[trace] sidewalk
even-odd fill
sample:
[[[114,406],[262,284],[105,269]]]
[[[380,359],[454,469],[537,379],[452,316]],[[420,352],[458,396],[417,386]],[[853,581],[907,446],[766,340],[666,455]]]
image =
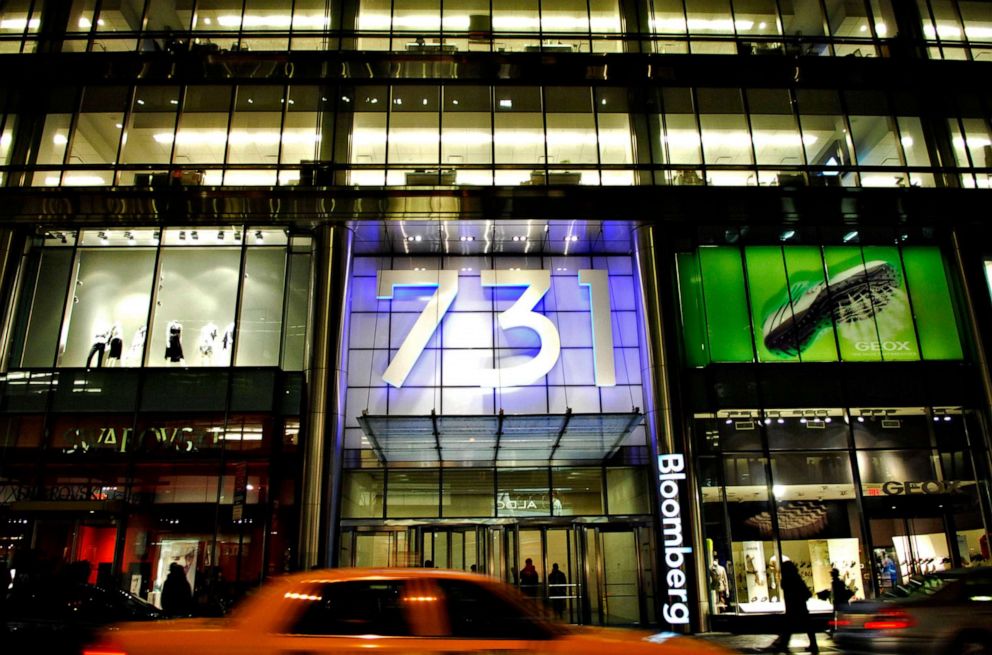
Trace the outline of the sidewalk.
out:
[[[743,653],[760,653],[774,641],[776,635],[737,635],[726,633],[702,633],[696,636],[702,639],[714,642]],[[841,653],[833,644],[829,636],[823,633],[817,633],[817,641],[821,653]],[[805,634],[794,634],[789,649],[794,653],[803,653],[808,647],[808,640]]]

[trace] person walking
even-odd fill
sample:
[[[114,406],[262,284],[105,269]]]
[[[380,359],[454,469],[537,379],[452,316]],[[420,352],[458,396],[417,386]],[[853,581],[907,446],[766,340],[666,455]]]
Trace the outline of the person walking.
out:
[[[564,573],[559,568],[559,563],[553,563],[551,571],[548,576],[549,592],[553,612],[558,619],[563,619],[566,604],[565,597],[567,594],[567,578]]]
[[[192,591],[184,570],[183,566],[174,561],[169,567],[169,573],[163,585],[161,600],[163,610],[170,616],[178,617],[189,616],[192,612]]]
[[[520,571],[519,578],[520,588],[522,592],[531,597],[537,597],[538,593],[538,588],[540,581],[539,575],[530,557],[525,560],[525,567]]]
[[[819,654],[815,633],[811,627],[809,614],[806,602],[812,595],[799,573],[798,569],[792,561],[784,561],[781,566],[781,588],[785,603],[785,613],[783,630],[772,644],[764,651],[774,653],[789,653],[789,642],[794,631],[805,631],[809,639],[808,653]]]

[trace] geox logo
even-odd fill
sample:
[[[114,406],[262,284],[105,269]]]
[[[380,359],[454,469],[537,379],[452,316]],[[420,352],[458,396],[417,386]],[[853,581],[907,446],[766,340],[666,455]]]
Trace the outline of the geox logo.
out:
[[[876,341],[863,341],[854,343],[857,351],[864,352],[877,352],[881,351],[888,352],[904,351],[908,352],[912,351],[909,341],[882,341],[881,343]]]

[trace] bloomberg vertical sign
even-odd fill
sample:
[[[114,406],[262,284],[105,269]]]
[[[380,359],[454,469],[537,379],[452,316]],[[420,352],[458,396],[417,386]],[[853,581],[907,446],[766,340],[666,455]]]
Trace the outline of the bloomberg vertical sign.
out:
[[[673,626],[688,625],[690,621],[688,576],[686,572],[687,565],[691,560],[692,547],[685,535],[685,524],[683,520],[682,492],[686,477],[684,456],[680,454],[658,455],[658,487],[660,499],[660,517],[663,539],[662,545],[663,571],[667,593],[662,605],[662,612],[664,620]]]

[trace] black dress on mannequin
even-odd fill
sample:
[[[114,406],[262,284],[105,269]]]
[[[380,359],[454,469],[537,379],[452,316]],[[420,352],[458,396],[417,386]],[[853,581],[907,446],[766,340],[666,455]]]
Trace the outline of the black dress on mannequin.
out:
[[[165,352],[165,358],[172,362],[178,362],[184,359],[181,339],[182,333],[182,324],[176,321],[172,321],[168,327],[168,343]]]
[[[116,324],[111,328],[108,338],[108,360],[120,360],[123,349],[120,326]],[[109,364],[114,366],[114,361]]]

